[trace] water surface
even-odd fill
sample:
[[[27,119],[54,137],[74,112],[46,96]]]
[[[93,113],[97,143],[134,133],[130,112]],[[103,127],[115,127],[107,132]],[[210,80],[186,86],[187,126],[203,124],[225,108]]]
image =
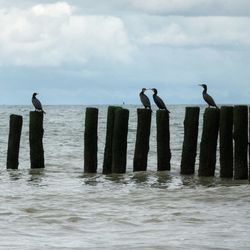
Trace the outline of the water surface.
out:
[[[221,180],[218,176],[219,167],[217,162],[216,178],[204,178],[183,176],[179,175],[183,132],[184,106],[170,106],[171,140],[172,159],[170,172],[156,172],[156,149],[155,112],[153,113],[151,138],[147,172],[137,173],[132,173],[132,167],[136,130],[136,106],[128,106],[130,113],[128,143],[127,174],[106,176],[101,174],[105,139],[106,117],[107,107],[99,106],[99,120],[98,135],[99,139],[98,168],[98,173],[93,175],[83,175],[83,156],[84,106],[46,106],[44,145],[46,166],[44,170],[29,170],[28,117],[31,106],[0,106],[0,112],[1,121],[0,126],[0,221],[0,249],[115,249],[221,249],[249,249],[250,217],[249,205],[250,199],[250,189],[248,181]],[[21,143],[19,171],[6,171],[6,156],[8,135],[9,117],[11,113],[22,114],[24,119]],[[204,106],[200,112],[203,114]]]

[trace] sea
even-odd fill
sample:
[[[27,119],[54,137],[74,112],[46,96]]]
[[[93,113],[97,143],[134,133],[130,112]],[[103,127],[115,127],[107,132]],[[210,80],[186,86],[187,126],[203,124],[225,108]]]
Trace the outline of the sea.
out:
[[[148,168],[146,172],[133,172],[133,159],[135,144],[137,121],[136,105],[122,105],[130,111],[129,122],[127,159],[127,174],[115,175],[102,175],[102,167],[106,130],[107,106],[96,106],[99,110],[98,133],[98,174],[83,174],[84,130],[85,106],[45,106],[46,114],[44,118],[44,135],[45,169],[30,170],[28,129],[29,125],[29,112],[33,110],[32,106],[0,106],[0,249],[45,250],[103,249],[112,250],[186,250],[250,250],[250,186],[248,181],[243,181],[219,178],[219,154],[217,160],[215,177],[203,178],[197,176],[199,153],[199,145],[196,163],[196,172],[194,176],[180,176],[180,164],[184,129],[183,124],[185,113],[185,105],[175,105],[169,106],[170,113],[170,143],[172,155],[171,162],[171,171],[157,172],[155,107],[153,108],[152,125],[150,140],[150,149],[148,157]],[[23,116],[23,125],[20,149],[19,170],[6,170],[7,150],[10,114],[18,114]],[[201,138],[202,118],[205,107],[201,105],[199,131],[199,143]]]

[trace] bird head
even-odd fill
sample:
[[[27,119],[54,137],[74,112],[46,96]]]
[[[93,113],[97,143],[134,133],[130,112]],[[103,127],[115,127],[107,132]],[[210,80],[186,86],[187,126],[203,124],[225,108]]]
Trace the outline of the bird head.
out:
[[[146,88],[142,88],[142,92],[145,92],[147,89]]]
[[[153,94],[157,94],[157,89],[155,88],[151,88],[151,90],[155,93]]]
[[[199,84],[199,86],[204,87],[202,88],[207,89],[207,85],[205,84]]]
[[[38,93],[34,92],[33,95],[33,97],[37,97],[35,96],[38,95]]]

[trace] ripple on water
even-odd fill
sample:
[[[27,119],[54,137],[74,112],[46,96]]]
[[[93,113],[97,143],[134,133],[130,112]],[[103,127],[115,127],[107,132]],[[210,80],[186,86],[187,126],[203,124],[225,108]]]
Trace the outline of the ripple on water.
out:
[[[0,108],[1,115],[0,152],[0,163],[2,167],[0,174],[0,235],[1,239],[0,249],[21,249],[25,250],[44,249],[107,249],[111,250],[124,249],[141,249],[145,250],[166,249],[176,250],[181,249],[207,249],[248,250],[250,243],[249,237],[250,225],[249,207],[250,199],[250,187],[248,181],[235,181],[217,178],[200,178],[196,176],[180,176],[179,172],[183,133],[184,106],[171,106],[171,134],[172,162],[171,171],[157,173],[155,112],[153,113],[148,164],[148,172],[132,173],[136,124],[136,106],[130,106],[130,121],[127,167],[127,174],[121,175],[101,175],[105,137],[107,107],[99,105],[99,132],[98,173],[91,175],[83,174],[83,142],[84,112],[85,106],[50,106],[46,107],[47,114],[44,119],[45,134],[44,141],[46,170],[29,170],[28,118],[29,107],[23,107],[5,106]],[[5,171],[9,120],[9,114],[18,112],[24,116],[24,121],[20,154],[20,171]],[[217,177],[219,169],[217,164],[216,173]]]

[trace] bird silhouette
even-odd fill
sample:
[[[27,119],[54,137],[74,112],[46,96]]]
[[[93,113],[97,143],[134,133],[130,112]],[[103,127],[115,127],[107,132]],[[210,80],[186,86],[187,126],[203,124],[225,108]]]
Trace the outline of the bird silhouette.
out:
[[[205,101],[209,106],[210,108],[210,106],[215,107],[218,109],[219,109],[214,100],[207,92],[207,85],[205,84],[199,84],[199,86],[203,87],[203,93],[202,91],[203,98]]]
[[[42,112],[45,114],[47,113],[43,110],[41,102],[36,98],[36,95],[39,95],[37,93],[33,93],[32,98],[32,104],[34,105],[35,109],[35,111]]]
[[[144,107],[147,108],[151,109],[151,104],[149,99],[145,94],[144,92],[148,89],[145,88],[142,88],[142,90],[139,95],[141,101]]]
[[[165,104],[161,98],[157,95],[158,92],[156,88],[152,88],[150,89],[154,92],[153,94],[153,98],[155,103],[159,109],[161,109],[166,110],[169,114],[170,112],[167,108]]]

